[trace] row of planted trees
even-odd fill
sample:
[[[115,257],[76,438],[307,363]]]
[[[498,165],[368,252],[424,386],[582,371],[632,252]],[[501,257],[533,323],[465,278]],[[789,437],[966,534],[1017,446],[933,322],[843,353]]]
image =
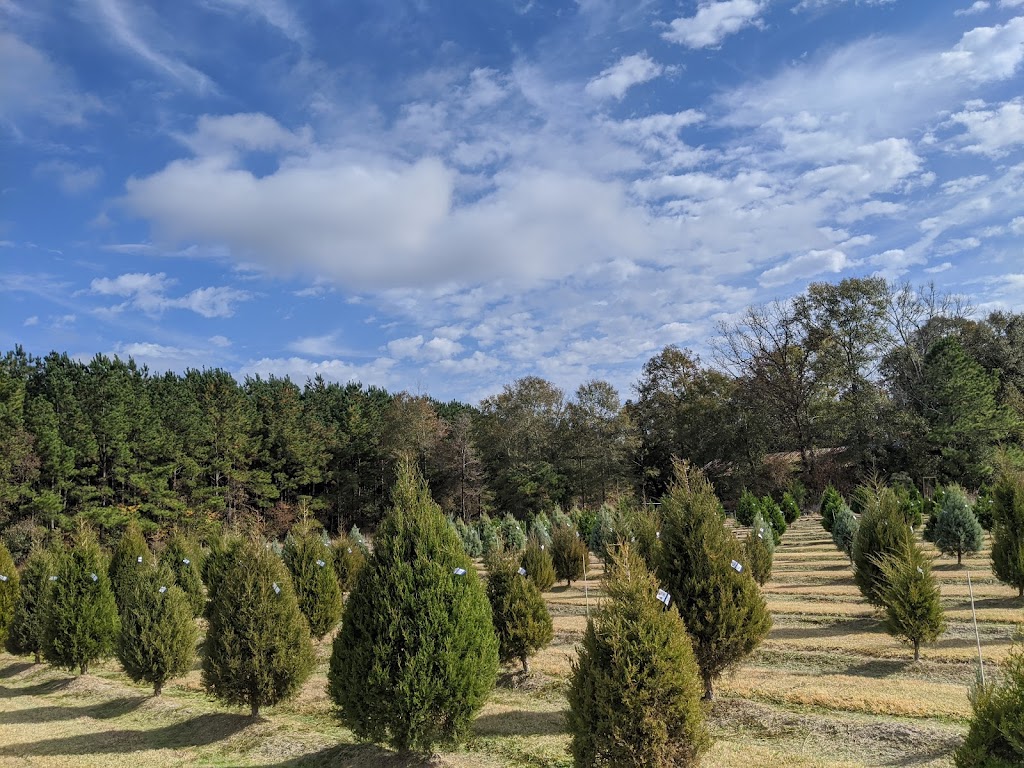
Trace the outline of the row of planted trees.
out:
[[[556,574],[570,580],[589,556],[578,527],[559,519],[544,538],[538,529],[522,551],[496,546],[487,558],[487,586],[478,577],[462,540],[413,470],[404,468],[393,491],[393,503],[363,563],[358,543],[343,540],[331,548],[311,525],[299,525],[289,536],[280,556],[255,537],[215,539],[202,564],[186,541],[175,536],[156,559],[136,529],[121,538],[108,562],[92,533],[84,529],[69,549],[33,551],[18,578],[8,556],[0,565],[6,576],[0,596],[20,595],[13,601],[15,620],[4,624],[12,651],[39,653],[53,663],[85,673],[92,662],[114,651],[131,678],[153,684],[155,692],[194,663],[198,611],[204,612],[207,628],[201,659],[203,683],[210,694],[230,704],[248,706],[254,714],[295,694],[313,670],[312,636],[325,636],[342,618],[329,661],[328,690],[343,722],[361,739],[388,743],[400,751],[423,751],[461,740],[494,684],[500,661],[522,663],[552,639],[552,624],[538,585],[550,586]],[[648,548],[625,526],[600,551],[608,564],[607,598],[589,622],[570,686],[572,750],[578,764],[684,765],[696,760],[709,742],[703,718],[717,678],[752,650],[769,631],[770,619],[740,542],[731,531],[710,483],[698,472],[680,464]],[[350,593],[342,611],[339,563],[346,563]]]

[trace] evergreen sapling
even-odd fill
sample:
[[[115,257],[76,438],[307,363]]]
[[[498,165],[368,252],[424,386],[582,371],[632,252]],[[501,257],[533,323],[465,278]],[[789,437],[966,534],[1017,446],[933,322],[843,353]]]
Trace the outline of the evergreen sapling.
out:
[[[998,481],[993,492],[993,539],[992,552],[993,570],[997,578],[1002,582],[1018,589],[1019,597],[1024,597],[1024,474],[1007,474]]]
[[[195,617],[202,615],[206,600],[199,562],[199,551],[196,545],[176,531],[168,541],[160,556],[160,562],[168,566],[173,574],[175,583],[182,591],[188,600]]]
[[[853,564],[853,553],[859,522],[850,508],[844,503],[834,515],[831,534],[835,546],[849,558]]]
[[[588,549],[579,536],[575,527],[561,524],[554,527],[552,534],[552,558],[557,577],[566,580],[567,586],[571,586],[571,582],[584,577],[586,561],[588,557]]]
[[[884,580],[878,564],[878,559],[886,555],[903,555],[910,548],[912,539],[909,527],[899,507],[898,501],[891,489],[884,488],[867,498],[866,508],[860,519],[853,545],[854,579],[863,596],[874,605],[883,605],[880,593]]]
[[[6,645],[19,601],[20,587],[19,589],[20,578],[13,559],[5,545],[0,542],[0,646]]]
[[[537,587],[542,592],[550,589],[554,584],[556,577],[553,561],[546,545],[531,537],[524,551],[520,564],[527,572],[527,576]]]
[[[283,551],[283,560],[290,573],[299,607],[308,622],[311,635],[319,640],[338,625],[342,612],[342,593],[331,556],[331,550],[324,542],[318,531],[309,523],[303,522],[294,527],[286,539]]]
[[[764,586],[771,574],[775,543],[770,530],[758,511],[754,517],[752,527],[748,534],[744,544],[745,562],[750,571],[751,575],[758,584]]]
[[[890,634],[913,645],[915,661],[920,661],[920,644],[934,642],[945,629],[944,613],[941,603],[940,591],[932,573],[930,563],[916,544],[912,544],[903,551],[880,555],[874,559],[882,577],[878,593],[879,599],[886,612],[885,627]]]
[[[983,541],[983,531],[962,489],[953,486],[944,496],[942,506],[938,513],[935,525],[933,541],[941,553],[957,556],[957,564],[961,566],[963,554],[980,551]]]
[[[114,548],[110,559],[109,576],[119,611],[124,611],[124,593],[131,589],[134,582],[145,567],[152,567],[154,559],[137,522],[133,520],[128,523]]]
[[[332,561],[336,578],[340,589],[343,593],[351,592],[357,576],[366,563],[366,555],[361,547],[346,535],[342,535],[334,544]]]
[[[36,663],[40,663],[44,637],[45,620],[47,607],[47,597],[50,587],[49,577],[53,574],[54,567],[53,558],[47,550],[37,546],[30,553],[25,563],[21,574],[19,596],[8,635],[6,647],[13,654],[34,654]]]
[[[529,672],[529,657],[549,644],[553,637],[552,620],[539,589],[528,577],[529,572],[519,564],[514,555],[495,553],[488,560],[487,596],[490,603],[493,623],[499,644],[499,658],[502,663],[521,662],[524,672]]]

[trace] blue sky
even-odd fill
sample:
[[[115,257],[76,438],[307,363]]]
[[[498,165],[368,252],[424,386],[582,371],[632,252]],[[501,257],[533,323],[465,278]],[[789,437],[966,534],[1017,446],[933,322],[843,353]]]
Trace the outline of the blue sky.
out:
[[[156,370],[220,366],[237,375],[315,375],[476,402],[519,376],[538,374],[571,391],[588,378],[608,378],[626,397],[644,362],[669,342],[705,351],[716,326],[748,305],[799,293],[809,281],[878,274],[968,294],[981,311],[1024,308],[1024,0],[740,0],[661,2],[637,0],[348,0],[344,3],[278,0],[0,0],[0,348],[128,355]]]

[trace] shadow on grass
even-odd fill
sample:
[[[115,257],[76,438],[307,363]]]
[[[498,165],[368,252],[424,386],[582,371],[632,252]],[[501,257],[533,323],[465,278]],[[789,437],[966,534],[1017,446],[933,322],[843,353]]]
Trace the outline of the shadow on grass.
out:
[[[533,736],[559,735],[565,733],[566,729],[564,712],[560,711],[543,712],[529,711],[510,711],[497,714],[482,715],[476,718],[473,724],[473,731],[476,736],[485,737]]]
[[[832,623],[815,623],[797,627],[773,627],[769,636],[771,640],[803,640],[826,637],[840,637],[855,633],[876,633],[884,636],[884,630],[878,620],[873,618],[855,618],[843,620]]]
[[[859,676],[878,679],[892,676],[915,669],[915,662],[911,659],[907,660],[889,659],[876,659],[856,664],[851,664],[843,670],[842,674],[854,676]]]
[[[84,706],[47,706],[24,709],[9,713],[0,713],[0,724],[29,724],[54,721],[72,720],[82,717],[104,720],[122,716],[134,711],[150,697],[141,696],[115,699],[99,704]]]
[[[56,693],[69,687],[75,679],[74,677],[66,677],[49,680],[35,685],[13,688],[6,686],[0,686],[0,699],[8,699],[21,696],[38,696]]]
[[[371,744],[348,744],[329,748],[269,766],[264,768],[318,768],[322,766],[329,766],[341,768],[426,768],[443,765],[432,756],[412,755],[402,755]]]
[[[0,746],[0,757],[21,757],[63,755],[87,755],[128,753],[153,749],[179,749],[207,745],[230,737],[256,722],[251,717],[235,714],[215,713],[196,717],[172,725],[145,730],[132,730],[112,729],[82,735],[40,740],[32,742]]]
[[[35,666],[35,664],[31,662],[18,662],[11,664],[9,664],[2,669],[0,669],[0,679],[7,679],[15,676]]]

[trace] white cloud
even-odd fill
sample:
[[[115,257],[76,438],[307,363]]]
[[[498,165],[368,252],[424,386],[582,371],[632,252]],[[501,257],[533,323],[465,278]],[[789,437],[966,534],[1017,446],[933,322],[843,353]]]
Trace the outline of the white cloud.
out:
[[[272,375],[281,377],[288,376],[294,381],[301,383],[319,374],[326,380],[340,383],[357,382],[370,386],[391,387],[398,380],[393,372],[395,361],[389,358],[378,358],[370,363],[363,365],[354,364],[338,359],[325,359],[317,361],[299,357],[288,358],[263,358],[249,362],[242,367],[238,374],[239,379],[259,375],[266,378]]]
[[[260,113],[240,113],[220,116],[202,115],[199,119],[195,130],[192,134],[179,137],[196,155],[211,155],[234,150],[254,151],[293,150],[301,149],[310,143],[310,132],[307,126],[298,133],[287,130],[271,117]]]
[[[56,179],[59,187],[66,194],[70,196],[76,196],[93,189],[101,180],[103,173],[101,167],[88,167],[84,168],[74,163],[60,160],[50,160],[36,166],[34,173],[39,176],[48,176]]]
[[[966,8],[956,10],[953,16],[966,16],[981,13],[989,9],[991,5],[987,0],[977,0],[972,5]]]
[[[989,180],[988,176],[981,174],[958,178],[942,183],[941,188],[944,195],[960,195],[975,189]]]
[[[924,272],[931,274],[935,274],[944,272],[949,270],[953,268],[953,263],[947,261],[931,267],[929,267],[924,269]]]
[[[936,249],[936,253],[941,256],[949,256],[969,250],[977,249],[981,244],[980,238],[972,237],[965,238],[956,238],[948,241]]]
[[[953,115],[952,120],[964,126],[966,130],[964,137],[959,137],[965,151],[996,157],[1002,156],[1011,148],[1024,143],[1024,101],[1019,98],[1006,102],[993,109],[972,109],[963,111]]]
[[[163,274],[127,273],[114,278],[98,278],[91,281],[90,292],[97,295],[123,297],[128,300],[103,311],[116,313],[132,307],[153,316],[169,309],[184,309],[192,311],[206,318],[229,317],[234,314],[235,304],[253,298],[251,293],[229,287],[212,287],[196,289],[177,298],[167,296],[167,291],[177,282]]]
[[[599,99],[609,98],[622,99],[628,90],[635,85],[647,82],[659,76],[664,72],[664,68],[644,53],[622,57],[616,64],[602,71],[600,75],[588,82],[585,89],[588,94]]]
[[[336,356],[342,353],[342,349],[338,343],[338,333],[331,333],[326,335],[305,337],[294,340],[287,345],[288,350],[309,357],[329,357]]]
[[[756,0],[722,0],[717,2],[705,0],[700,3],[695,16],[678,18],[671,22],[669,31],[662,36],[667,40],[693,48],[703,48],[717,45],[728,36],[737,32],[745,26],[754,23],[764,9],[764,4]]]
[[[23,322],[23,326],[30,327],[38,325],[39,321],[39,317],[34,315],[29,317]]]
[[[1014,218],[1011,222],[1010,225],[1011,230],[1016,234],[1020,235],[1024,234],[1024,216]]]
[[[783,263],[764,271],[759,278],[760,284],[766,287],[775,287],[787,284],[799,279],[809,278],[825,273],[836,274],[846,269],[852,265],[846,254],[838,250],[830,249],[828,250],[812,250],[804,254],[792,258]]]
[[[47,55],[11,34],[0,32],[0,71],[6,74],[0,78],[0,121],[13,125],[27,117],[40,117],[52,123],[76,125],[82,124],[89,113],[100,111],[103,106],[94,97],[77,92],[70,75],[60,70]]]
[[[229,10],[252,16],[266,23],[294,42],[304,46],[308,43],[309,34],[305,27],[295,14],[287,2],[283,0],[204,0],[204,4],[211,8]]]
[[[218,348],[229,348],[232,344],[231,340],[222,335],[214,335],[208,339],[209,343]]]
[[[1000,8],[1013,8],[1024,7],[1024,0],[1000,0],[999,5]]]

